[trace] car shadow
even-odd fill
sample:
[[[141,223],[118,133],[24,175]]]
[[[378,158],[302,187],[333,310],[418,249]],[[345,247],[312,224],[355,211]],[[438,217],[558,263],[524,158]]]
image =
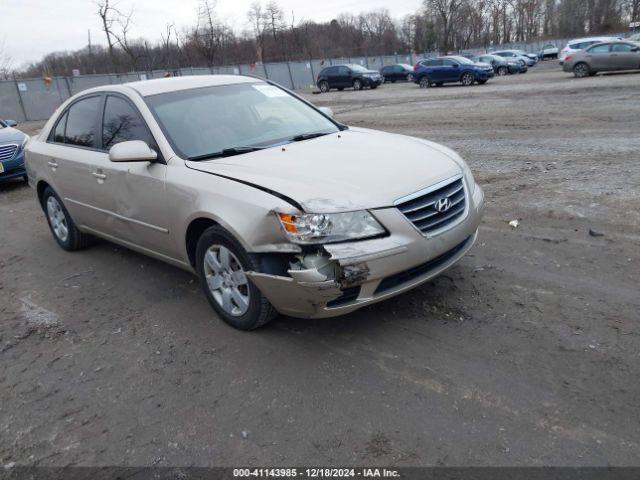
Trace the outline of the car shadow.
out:
[[[9,192],[28,187],[28,183],[20,177],[16,177],[18,178],[14,178],[6,180],[0,180],[0,192]]]

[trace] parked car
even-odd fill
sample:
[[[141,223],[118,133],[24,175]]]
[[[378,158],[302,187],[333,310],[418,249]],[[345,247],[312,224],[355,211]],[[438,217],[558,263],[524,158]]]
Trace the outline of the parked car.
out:
[[[492,65],[495,74],[501,76],[509,74],[524,73],[527,71],[527,66],[522,62],[514,61],[496,55],[486,54],[468,57],[470,60],[476,63],[483,63]]]
[[[567,45],[560,51],[559,57],[559,61],[561,65],[564,63],[566,56],[587,48],[595,44],[603,42],[608,42],[612,41],[621,40],[621,38],[617,37],[585,37],[587,38],[576,39],[569,41]]]
[[[403,64],[398,64],[396,65],[388,65],[381,68],[380,73],[383,78],[383,82],[389,82],[394,83],[397,81],[413,81],[413,68],[411,65]]]
[[[640,33],[636,33],[638,34],[631,35],[630,37],[626,38],[627,41],[640,42]]]
[[[334,88],[340,90],[347,88],[352,88],[355,90],[360,90],[366,87],[373,89],[377,88],[383,81],[383,77],[379,72],[370,70],[360,65],[354,64],[348,64],[346,65],[332,66],[324,68],[319,74],[317,80],[317,86],[323,92],[327,92]]]
[[[539,60],[550,59],[557,59],[559,52],[559,48],[553,44],[545,44],[541,49],[538,54]]]
[[[207,299],[220,318],[238,329],[253,329],[268,322],[277,313],[306,318],[337,316],[394,296],[422,284],[457,263],[474,244],[483,207],[483,193],[465,162],[453,150],[425,140],[344,125],[332,119],[330,110],[318,108],[278,85],[252,77],[218,75],[177,77],[93,88],[75,95],[58,108],[39,135],[27,144],[27,171],[55,240],[66,251],[88,247],[92,236],[101,237],[198,274]]]
[[[514,53],[522,55],[523,57],[527,57],[531,59],[535,62],[534,65],[538,63],[539,59],[538,54],[533,53],[529,53],[523,50],[519,50],[515,49],[517,50],[512,50]]]
[[[433,85],[440,86],[445,83],[455,83],[459,82],[466,86],[471,86],[476,82],[479,84],[485,84],[490,78],[494,77],[493,67],[488,64],[477,64],[466,58],[461,56],[446,56],[421,61],[414,66],[414,82],[418,84],[421,88],[426,88]]]
[[[622,41],[595,44],[586,49],[575,52],[565,57],[563,68],[564,72],[573,72],[576,78],[582,78],[595,75],[599,72],[608,71],[640,69],[640,43]]]
[[[0,120],[0,182],[14,178],[21,177],[27,180],[27,174],[24,165],[24,148],[30,137],[19,130],[16,129],[17,123],[13,120]]]
[[[500,56],[507,59],[520,62],[528,67],[533,67],[536,63],[536,61],[528,56],[520,54],[513,50],[504,50],[502,51],[490,52],[491,54]]]

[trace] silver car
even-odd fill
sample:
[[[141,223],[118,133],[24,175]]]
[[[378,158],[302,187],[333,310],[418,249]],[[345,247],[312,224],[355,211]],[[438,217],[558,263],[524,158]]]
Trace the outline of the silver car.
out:
[[[577,52],[567,55],[564,60],[563,69],[566,72],[572,72],[576,78],[582,78],[595,75],[599,72],[610,71],[633,70],[640,69],[640,44],[632,42],[620,41],[599,43]]]
[[[278,85],[248,77],[219,75],[170,78],[101,87],[84,91],[64,103],[27,147],[27,171],[56,242],[67,251],[89,246],[95,236],[103,238],[198,274],[206,296],[220,318],[239,329],[253,329],[268,322],[277,312],[297,317],[328,317],[341,315],[401,293],[427,281],[459,261],[474,244],[483,208],[483,194],[465,162],[452,150],[426,140],[342,125],[333,119],[329,109],[319,109]]]

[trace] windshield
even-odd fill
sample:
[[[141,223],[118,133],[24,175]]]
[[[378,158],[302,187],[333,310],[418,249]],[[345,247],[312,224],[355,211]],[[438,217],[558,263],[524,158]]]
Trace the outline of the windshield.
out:
[[[173,148],[183,158],[194,159],[219,154],[224,150],[242,147],[266,147],[291,141],[300,135],[333,133],[339,131],[338,126],[320,113],[280,88],[264,83],[244,83],[177,91],[150,96],[145,99]]]
[[[361,65],[353,64],[348,66],[354,71],[363,73],[371,71]]]
[[[452,57],[448,57],[462,64],[472,64],[475,63],[465,57],[455,56],[450,56]]]

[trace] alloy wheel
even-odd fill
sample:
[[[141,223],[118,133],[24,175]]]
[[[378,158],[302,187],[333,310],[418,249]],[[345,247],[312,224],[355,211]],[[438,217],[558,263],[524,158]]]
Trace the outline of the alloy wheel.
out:
[[[580,63],[574,67],[574,72],[575,76],[579,78],[583,78],[589,76],[589,69],[587,65],[583,63]]]
[[[250,291],[248,281],[241,263],[231,250],[221,245],[212,245],[204,255],[204,271],[207,285],[216,303],[227,313],[234,316],[240,316],[246,313],[249,308],[250,300]]]
[[[50,224],[57,238],[63,243],[67,241],[69,234],[69,229],[65,213],[57,199],[53,196],[49,196],[47,200],[47,213]]]
[[[468,73],[467,73],[463,75],[462,79],[462,83],[464,86],[468,86],[472,85],[474,81],[474,77],[472,74]]]

